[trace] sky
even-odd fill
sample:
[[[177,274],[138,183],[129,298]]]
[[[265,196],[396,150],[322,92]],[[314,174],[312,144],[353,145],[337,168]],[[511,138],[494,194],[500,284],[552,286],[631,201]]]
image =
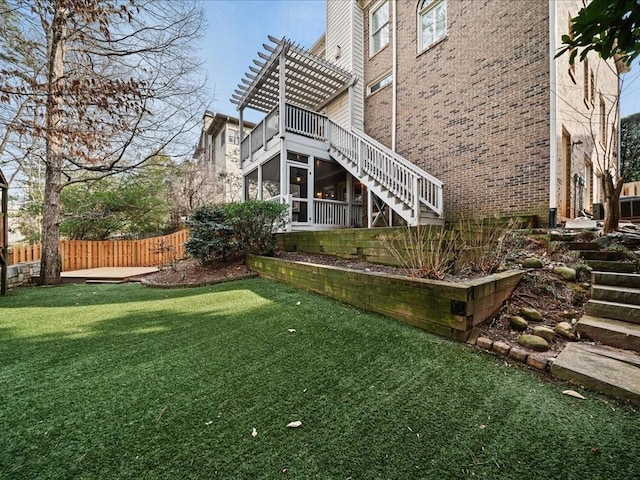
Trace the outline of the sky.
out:
[[[205,60],[208,77],[208,84],[213,100],[210,109],[216,112],[238,117],[236,106],[230,102],[230,98],[259,51],[263,51],[262,44],[268,43],[267,34],[279,38],[285,36],[307,48],[311,47],[326,29],[325,8],[325,0],[203,0],[208,25],[203,45],[202,55]],[[640,111],[640,61],[636,61],[631,72],[623,77],[623,93],[621,101],[621,118]],[[263,114],[247,109],[245,113],[245,119],[256,122],[262,120]]]
[[[208,25],[204,41],[202,55],[205,59],[208,78],[208,85],[214,100],[209,110],[238,117],[236,106],[230,102],[231,96],[257,55],[257,51],[263,51],[262,43],[269,43],[267,35],[279,38],[285,36],[306,48],[311,47],[324,32],[326,23],[325,18],[325,0],[203,0]],[[264,114],[247,109],[243,118],[255,122],[262,119]]]

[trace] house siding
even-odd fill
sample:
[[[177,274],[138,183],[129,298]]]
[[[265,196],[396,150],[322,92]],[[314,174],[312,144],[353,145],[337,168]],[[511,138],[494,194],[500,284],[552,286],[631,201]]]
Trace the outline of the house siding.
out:
[[[364,113],[362,79],[363,73],[362,54],[362,12],[355,0],[339,1],[327,1],[326,60],[354,74],[358,79],[353,89],[353,97],[351,101],[348,93],[342,95],[327,106],[327,115],[337,123],[344,126],[353,126],[362,130]],[[337,57],[338,46],[341,52]],[[352,110],[349,108],[352,101]]]
[[[556,177],[558,187],[556,199],[559,219],[577,215],[580,205],[590,212],[593,202],[601,201],[601,191],[599,187],[597,173],[606,169],[606,152],[602,145],[607,145],[610,150],[612,128],[617,122],[618,79],[614,62],[601,60],[595,52],[589,52],[586,63],[577,59],[572,70],[569,65],[569,55],[567,54],[557,60],[557,126],[555,134],[558,154],[558,167]],[[581,0],[566,0],[555,4],[557,21],[556,26],[556,36],[559,40],[562,35],[568,35],[569,19],[575,17],[584,4]],[[600,94],[604,100],[606,111],[617,118],[608,118],[607,125],[608,140],[604,143],[600,131]],[[576,174],[591,185],[591,196],[581,190],[574,181]],[[585,67],[589,75],[588,87],[590,92],[585,96],[584,81]],[[593,73],[593,82],[595,97],[591,102],[591,73]],[[589,176],[586,159],[591,162],[592,168]],[[563,131],[568,138],[568,145],[563,144]],[[569,146],[568,159],[564,154]]]

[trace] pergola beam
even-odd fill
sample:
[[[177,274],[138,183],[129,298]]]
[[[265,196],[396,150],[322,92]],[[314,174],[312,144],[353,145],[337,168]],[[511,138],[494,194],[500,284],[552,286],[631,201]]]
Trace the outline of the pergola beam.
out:
[[[285,38],[279,39],[269,36],[267,37],[272,44],[262,44],[264,51],[259,51],[248,71],[242,79],[231,100],[241,110],[248,107],[265,112],[271,111],[281,104],[283,94],[287,101],[312,110],[317,110],[319,105],[323,106],[343,93],[353,81],[353,75],[330,63],[317,57]]]

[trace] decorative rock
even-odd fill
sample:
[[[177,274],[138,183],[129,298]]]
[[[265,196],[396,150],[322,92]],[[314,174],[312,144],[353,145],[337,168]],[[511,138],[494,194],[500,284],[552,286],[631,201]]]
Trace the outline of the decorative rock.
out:
[[[554,331],[559,335],[565,338],[572,340],[576,339],[575,333],[572,326],[567,322],[560,322],[554,327]]]
[[[526,364],[529,366],[543,371],[547,369],[547,360],[543,358],[540,358],[534,355],[530,355],[527,357]]]
[[[540,259],[533,257],[532,257],[525,259],[522,263],[522,267],[525,268],[530,268],[539,269],[543,267],[543,265]]]
[[[519,336],[518,342],[522,345],[528,348],[538,351],[546,351],[549,349],[549,345],[547,341],[543,338],[535,335],[524,334]]]
[[[528,327],[528,322],[523,318],[519,316],[511,316],[509,319],[509,323],[511,327],[515,330],[521,331],[525,331]]]
[[[531,321],[538,321],[536,322],[542,321],[542,315],[536,309],[523,307],[520,311],[520,315],[526,320]]]
[[[526,350],[516,347],[512,347],[509,352],[509,357],[517,361],[525,363],[528,356],[528,352]]]
[[[572,268],[568,267],[556,267],[553,269],[553,273],[560,275],[564,280],[571,281],[575,281],[576,277],[576,270]]]
[[[507,356],[511,347],[512,346],[504,342],[498,341],[493,343],[493,351],[495,352]]]
[[[553,329],[543,326],[537,326],[533,328],[533,335],[540,337],[544,339],[548,342],[552,341],[555,337],[555,333]]]
[[[479,337],[476,341],[476,345],[481,348],[487,350],[491,350],[493,345],[493,341],[491,339],[484,337]]]

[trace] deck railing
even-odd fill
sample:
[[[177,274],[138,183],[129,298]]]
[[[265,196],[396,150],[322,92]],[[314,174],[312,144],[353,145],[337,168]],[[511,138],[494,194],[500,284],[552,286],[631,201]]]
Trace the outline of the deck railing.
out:
[[[241,142],[240,149],[241,161],[250,160],[255,153],[266,145],[268,141],[272,139],[279,131],[279,114],[277,106],[275,109],[268,113],[266,117],[259,123],[253,129]]]
[[[326,141],[326,125],[327,117],[323,115],[290,104],[286,104],[286,130],[295,133],[322,141]]]
[[[286,131],[305,136],[328,143],[330,148],[334,149],[342,155],[344,161],[348,163],[352,172],[362,180],[366,175],[374,182],[410,208],[413,213],[413,220],[418,220],[422,204],[439,215],[443,215],[443,184],[439,180],[357,129],[345,129],[323,115],[287,103],[284,117]],[[250,159],[257,150],[265,145],[278,132],[279,110],[275,109],[266,116],[242,143],[241,148],[242,161]],[[245,146],[245,142],[249,142],[251,148]]]
[[[437,179],[381,144],[354,128],[348,130],[327,119],[328,143],[349,162],[360,178],[367,175],[405,204],[413,209],[416,215],[420,208],[420,204],[424,204],[440,216],[443,212],[443,184]]]

